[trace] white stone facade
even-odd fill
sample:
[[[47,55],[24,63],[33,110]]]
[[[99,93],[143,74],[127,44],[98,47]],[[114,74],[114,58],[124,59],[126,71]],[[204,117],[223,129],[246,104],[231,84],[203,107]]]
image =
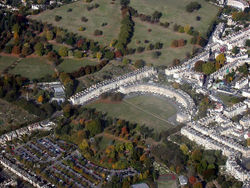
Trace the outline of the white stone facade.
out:
[[[70,98],[69,100],[72,104],[76,105],[80,105],[85,104],[90,101],[97,98],[102,94],[110,91],[119,89],[119,87],[139,81],[140,81],[144,78],[150,77],[157,74],[157,71],[153,69],[155,68],[144,67],[144,68],[135,71],[111,80],[107,80],[95,85],[93,85],[89,88],[88,88],[83,91],[78,93]]]

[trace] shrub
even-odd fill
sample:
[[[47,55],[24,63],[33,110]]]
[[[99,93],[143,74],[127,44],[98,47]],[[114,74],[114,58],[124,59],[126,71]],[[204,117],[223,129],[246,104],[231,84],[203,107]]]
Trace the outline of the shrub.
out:
[[[74,53],[74,57],[79,58],[83,57],[83,53],[81,51],[77,50],[75,50]]]
[[[201,20],[201,17],[200,16],[196,16],[196,20],[199,21]]]
[[[58,22],[62,19],[62,17],[57,15],[55,17],[55,21]]]
[[[72,12],[72,8],[70,8],[66,11],[68,12]]]
[[[88,20],[86,17],[82,16],[81,19],[82,22],[87,22]]]
[[[94,6],[94,8],[98,8],[100,5],[97,3],[95,3]]]
[[[81,31],[85,31],[87,29],[84,27],[80,26],[78,30]]]
[[[159,58],[159,57],[161,54],[161,52],[157,51],[156,51],[152,53],[152,57],[155,59]]]
[[[103,22],[101,26],[103,27],[109,24],[106,22],[104,22],[104,24]]]
[[[163,45],[163,43],[158,42],[156,43],[155,44],[155,49],[162,49]]]
[[[135,67],[137,68],[141,68],[145,66],[145,62],[144,61],[140,59],[139,61],[138,59],[135,63]]]
[[[94,35],[97,36],[99,36],[103,34],[103,32],[102,31],[97,29],[97,30],[94,31]]]
[[[189,12],[193,12],[194,10],[198,10],[202,7],[201,6],[198,2],[190,2],[186,7],[186,11]]]
[[[138,53],[142,53],[145,49],[144,47],[138,47],[137,50]]]
[[[160,26],[162,26],[166,28],[168,28],[170,24],[168,22],[162,23],[161,21]]]

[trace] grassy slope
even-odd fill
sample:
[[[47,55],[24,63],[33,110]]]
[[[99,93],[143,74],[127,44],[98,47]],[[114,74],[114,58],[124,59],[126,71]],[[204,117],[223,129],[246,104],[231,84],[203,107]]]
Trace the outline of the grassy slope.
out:
[[[176,113],[176,109],[164,99],[159,98],[152,96],[139,96],[131,98],[125,100],[125,102],[119,103],[118,104],[94,103],[88,105],[88,107],[95,108],[100,111],[107,112],[109,116],[116,117],[140,124],[141,125],[145,124],[146,125],[150,127],[155,129],[157,132],[170,128],[168,124],[164,121],[155,117],[152,115],[150,115],[151,113],[165,120],[169,119],[168,118]],[[138,107],[144,110],[145,111],[141,111],[133,106],[134,105]],[[133,105],[131,105],[126,102],[132,103]]]
[[[64,59],[62,63],[57,67],[60,71],[71,72],[78,70],[80,67],[84,67],[88,65],[95,65],[98,63],[87,59],[76,59],[66,58],[68,59]]]
[[[9,66],[19,58],[8,56],[0,56],[0,72],[7,68]]]
[[[47,60],[41,57],[36,57],[38,58],[26,58],[24,59],[19,63],[17,65],[14,69],[10,71],[10,73],[17,74],[27,77],[31,79],[39,78],[43,77],[47,75],[51,75],[54,73],[53,69],[47,62]]]
[[[184,26],[187,25],[193,26],[196,30],[202,33],[206,33],[208,27],[211,21],[218,11],[219,8],[209,3],[204,0],[195,0],[200,3],[202,7],[201,9],[195,12],[191,13],[186,12],[185,8],[187,4],[193,1],[194,0],[153,0],[155,1],[149,0],[131,0],[131,1],[130,5],[141,13],[143,13],[148,15],[152,15],[153,12],[157,10],[158,11],[162,12],[162,16],[161,21],[164,22],[166,21],[172,23],[176,23]],[[201,17],[201,21],[196,21],[196,16],[200,16]]]
[[[99,0],[97,1],[93,1],[93,3],[85,3],[82,1],[80,1],[66,5],[60,7],[52,10],[47,10],[37,15],[30,17],[33,19],[41,20],[41,21],[53,24],[53,25],[65,28],[72,32],[77,33],[88,38],[93,39],[100,42],[100,43],[108,45],[112,39],[116,38],[119,32],[121,18],[120,7],[119,1],[115,1],[115,4],[111,4],[112,0]],[[96,9],[93,9],[89,12],[86,7],[93,4],[97,3],[101,6]],[[93,34],[96,29],[99,29],[103,31],[103,35],[97,37],[93,35]],[[59,15],[63,18],[58,22],[55,21],[55,15]],[[85,16],[88,20],[86,23],[81,21],[81,16]],[[78,31],[80,26],[86,27],[86,31]],[[105,22],[109,24],[104,27],[100,26]],[[72,8],[72,12],[67,12],[68,8]]]
[[[145,40],[149,40],[149,43],[153,43],[160,42],[164,44],[163,49],[159,51],[163,54],[157,59],[153,59],[151,51],[146,51],[142,53],[137,53],[133,55],[128,56],[131,60],[135,61],[139,59],[143,59],[147,64],[162,65],[170,65],[175,58],[181,59],[185,58],[187,52],[192,52],[192,46],[189,41],[190,41],[191,36],[173,31],[174,22],[183,26],[188,25],[193,26],[195,30],[199,31],[203,34],[205,34],[207,30],[210,23],[218,11],[218,8],[208,3],[203,0],[198,2],[203,6],[200,10],[192,13],[187,13],[185,10],[185,6],[192,0],[158,0],[154,1],[150,0],[131,0],[130,5],[141,13],[152,15],[153,12],[157,10],[163,13],[163,15],[160,21],[163,22],[167,21],[171,23],[169,28],[164,28],[155,24],[151,24],[147,22],[143,22],[138,18],[134,18],[135,24],[135,32],[129,47],[135,48],[139,46],[148,46],[144,42]],[[170,47],[172,41],[177,39],[184,39],[188,41],[188,44],[184,47],[175,49]],[[202,18],[201,21],[196,21],[196,16],[200,16]],[[152,32],[148,32],[148,29],[152,29]],[[138,40],[142,43],[137,44]]]

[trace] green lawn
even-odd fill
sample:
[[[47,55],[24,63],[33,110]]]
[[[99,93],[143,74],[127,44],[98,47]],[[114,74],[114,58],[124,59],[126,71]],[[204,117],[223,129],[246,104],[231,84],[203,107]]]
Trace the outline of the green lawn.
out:
[[[137,46],[142,46],[146,48],[150,43],[153,44],[159,42],[163,43],[163,48],[160,50],[156,50],[161,52],[161,54],[159,58],[155,59],[153,56],[153,51],[151,51],[145,50],[144,52],[131,55],[127,56],[131,60],[135,61],[139,59],[143,59],[147,64],[152,64],[157,66],[161,65],[165,65],[166,66],[170,65],[175,58],[181,59],[185,58],[187,52],[191,53],[192,51],[192,46],[190,43],[191,36],[186,34],[182,34],[177,32],[173,32],[171,29],[167,29],[162,27],[158,25],[148,24],[150,23],[140,21],[139,19],[134,19],[136,24],[135,23],[135,28],[134,35],[130,44],[129,43],[129,47],[134,48],[139,47]],[[187,41],[187,45],[183,47],[179,48],[171,48],[171,42],[174,40],[180,40],[178,39],[183,39]],[[148,33],[148,29],[152,29],[152,31]],[[145,44],[145,40],[147,40],[150,42],[146,43]],[[140,42],[138,45],[138,41]]]
[[[189,25],[195,28],[195,29],[203,34],[207,31],[208,27],[212,20],[216,15],[219,9],[219,7],[215,6],[204,0],[153,0],[155,1],[149,0],[130,0],[130,6],[131,6],[136,9],[139,13],[143,13],[147,15],[152,15],[154,11],[158,11],[162,13],[163,14],[160,20],[161,22],[165,22],[166,21],[170,23],[176,23],[183,26],[188,25]],[[190,13],[186,12],[185,8],[188,3],[193,2],[191,1],[195,1],[201,4],[201,9],[192,13]],[[196,20],[197,15],[201,17],[201,21],[196,21]]]
[[[130,6],[136,9],[139,13],[143,13],[147,15],[152,15],[154,11],[159,11],[163,14],[160,20],[162,22],[169,22],[170,24],[169,28],[165,28],[156,24],[152,24],[147,22],[143,22],[138,18],[133,18],[135,23],[134,34],[131,42],[128,47],[135,48],[139,46],[147,47],[150,43],[154,45],[157,41],[163,43],[163,50],[157,50],[161,52],[161,56],[157,59],[153,58],[152,51],[146,51],[142,53],[137,53],[133,55],[128,56],[128,58],[134,61],[139,59],[143,59],[147,64],[152,64],[158,66],[163,65],[167,66],[171,64],[175,58],[182,60],[186,57],[187,52],[192,53],[193,46],[190,43],[191,36],[189,35],[173,31],[173,27],[175,23],[184,26],[188,25],[194,27],[195,30],[200,32],[201,34],[205,35],[210,24],[215,17],[216,13],[218,12],[219,8],[209,3],[204,0],[198,1],[202,7],[201,9],[192,13],[186,12],[185,8],[187,4],[194,0],[154,0],[156,1],[148,0],[130,0]],[[186,46],[181,48],[172,48],[170,47],[172,40],[184,39],[188,42]],[[197,16],[201,16],[201,21],[196,21]],[[149,43],[145,43],[145,39],[149,41]],[[151,32],[147,31],[151,28]]]
[[[142,125],[144,124],[150,127],[155,129],[157,132],[169,129],[171,125],[167,122],[168,118],[176,114],[176,110],[174,106],[173,106],[165,99],[160,98],[152,96],[138,96],[126,99],[120,103],[104,103],[94,102],[86,107],[96,108],[98,111],[107,112],[109,116],[116,117],[136,123]]]
[[[120,1],[114,1],[114,4],[111,4],[112,0],[102,0],[94,1],[91,3],[85,3],[81,0],[80,1],[65,5],[55,9],[51,10],[47,10],[37,15],[31,16],[32,19],[34,19],[53,24],[55,26],[62,27],[66,29],[71,32],[77,33],[82,36],[98,41],[102,44],[108,45],[111,41],[113,39],[117,38],[119,32],[121,19],[120,5]],[[97,8],[90,11],[87,10],[87,6],[94,5],[92,4],[98,3],[100,6]],[[93,34],[96,29],[103,30],[103,35],[97,37]],[[63,17],[59,22],[54,21],[56,15]],[[81,25],[87,29],[84,31],[77,31]],[[89,20],[86,22],[82,22],[81,19],[82,16],[86,17]],[[68,8],[72,8],[72,12],[67,12]],[[106,26],[102,26],[103,22],[108,24]]]
[[[41,57],[36,57],[38,58],[26,58],[20,61],[15,68],[10,71],[10,73],[15,74],[19,74],[22,76],[27,77],[30,79],[42,78],[43,77],[47,75],[52,75],[54,72],[52,66],[48,64],[47,60],[46,59]]]
[[[67,58],[65,59],[64,59],[62,63],[56,67],[60,70],[59,71],[69,72],[68,73],[78,70],[80,67],[84,67],[88,65],[95,65],[99,63],[86,59],[77,59]]]
[[[132,62],[134,62],[139,59],[143,59],[148,65],[152,64],[156,66],[160,66],[162,65],[167,66],[171,65],[174,59],[176,58],[181,60],[185,58],[187,52],[191,53],[192,51],[192,45],[189,44],[181,48],[176,49],[169,47],[161,50],[157,50],[161,52],[161,54],[156,60],[153,56],[153,51],[146,51],[142,53],[137,53],[132,55],[126,56],[127,58],[132,60]]]
[[[147,22],[143,22],[138,18],[134,18],[135,23],[134,34],[131,42],[129,45],[129,47],[146,46],[150,43],[155,44],[153,43],[159,42],[163,43],[165,48],[170,46],[172,41],[175,40],[181,39],[190,40],[191,38],[191,36],[186,34],[178,33],[180,32],[175,32],[171,29],[169,28],[165,28],[161,26],[156,24],[152,24]],[[144,43],[145,39],[149,41],[149,43]],[[147,30],[149,29],[153,30],[150,32]],[[139,40],[140,42],[140,44],[136,44],[138,43]]]
[[[0,56],[0,73],[14,62],[19,58],[8,56]]]
[[[225,104],[225,105],[230,106],[235,105],[233,104],[238,103],[244,100],[244,98],[241,98],[225,94],[219,93],[218,96]]]
[[[157,181],[157,187],[160,188],[177,188],[178,187],[176,181],[174,180],[168,180],[164,181]]]

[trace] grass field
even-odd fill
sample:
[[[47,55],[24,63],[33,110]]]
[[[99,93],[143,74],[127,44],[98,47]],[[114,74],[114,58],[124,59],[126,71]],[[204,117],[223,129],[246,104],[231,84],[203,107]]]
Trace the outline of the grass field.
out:
[[[152,24],[147,22],[143,22],[138,18],[134,18],[135,23],[134,34],[131,42],[129,45],[129,47],[146,46],[150,43],[155,44],[153,43],[160,42],[164,44],[164,48],[169,47],[171,44],[172,40],[184,39],[188,41],[191,39],[191,36],[189,35],[176,32],[169,28],[165,28],[161,26],[156,24]],[[145,44],[144,41],[147,40],[150,42],[147,44]],[[149,29],[153,30],[150,32],[147,30]],[[138,41],[142,42],[139,44],[137,44]]]
[[[177,188],[178,187],[176,181],[174,180],[167,180],[165,181],[157,181],[157,188]]]
[[[148,65],[153,64],[151,65],[159,66],[164,65],[162,66],[167,66],[171,65],[174,59],[176,58],[181,60],[185,58],[187,52],[192,52],[192,46],[189,44],[184,47],[176,49],[169,47],[161,50],[157,50],[161,52],[161,57],[160,55],[157,59],[153,57],[153,51],[146,51],[141,53],[137,53],[132,55],[127,56],[127,58],[132,60],[132,62],[134,62],[139,59],[143,59]]]
[[[170,24],[169,28],[165,28],[160,26],[156,24],[152,24],[147,22],[143,22],[138,18],[134,18],[135,26],[134,35],[130,44],[129,43],[129,47],[135,48],[139,46],[146,47],[150,43],[154,44],[157,42],[163,43],[163,49],[158,51],[162,52],[159,58],[155,59],[152,54],[152,51],[146,51],[142,53],[137,53],[133,55],[128,56],[131,60],[135,61],[139,59],[143,59],[147,64],[153,64],[157,66],[163,65],[167,66],[171,64],[175,58],[182,60],[186,57],[187,52],[191,53],[193,47],[190,43],[191,36],[189,35],[173,31],[173,26],[175,23],[184,26],[188,25],[193,27],[202,34],[205,35],[209,26],[209,25],[214,18],[219,9],[219,8],[215,6],[210,4],[204,0],[202,1],[198,1],[202,6],[202,8],[196,12],[190,13],[186,12],[185,7],[191,0],[154,0],[156,1],[148,0],[131,0],[130,5],[141,13],[148,15],[152,15],[154,11],[159,11],[163,14],[160,20],[162,22],[169,22]],[[170,47],[172,40],[184,39],[188,42],[186,46],[179,48],[172,48]],[[196,21],[197,16],[201,16],[201,21]],[[149,43],[144,42],[147,39]],[[147,31],[151,28],[151,32]]]
[[[99,63],[86,59],[77,59],[67,58],[66,60],[65,58],[61,64],[57,66],[58,70],[61,71],[67,72],[69,73],[77,70],[81,67],[84,67],[88,65],[95,65]]]
[[[188,25],[189,25],[195,28],[195,29],[203,34],[205,34],[211,21],[216,15],[219,9],[218,7],[209,3],[204,0],[196,0],[197,2],[201,4],[201,9],[192,13],[190,13],[186,12],[185,8],[187,4],[193,1],[194,0],[153,0],[155,1],[149,0],[131,0],[129,5],[136,9],[139,13],[143,13],[147,15],[152,15],[154,11],[158,11],[162,13],[162,16],[160,20],[162,22],[176,23],[183,26]],[[201,21],[196,21],[196,20],[197,15],[201,17]]]
[[[118,117],[122,119],[127,120],[131,122],[137,123],[141,125],[145,124],[145,125],[155,129],[156,132],[166,130],[170,128],[170,124],[167,122],[168,118],[176,114],[176,110],[174,106],[173,106],[165,99],[160,98],[153,96],[135,96],[137,97],[129,98],[124,100],[120,103],[102,103],[96,102],[87,106],[91,108],[96,108],[98,111],[107,112],[108,115],[112,117]]]
[[[41,57],[37,57],[35,58],[26,58],[20,61],[15,68],[10,71],[10,73],[15,74],[20,74],[20,75],[28,78],[31,79],[41,78],[47,75],[52,75],[54,72],[52,66],[48,64],[47,60]]]
[[[0,56],[0,73],[14,62],[19,58],[8,56]]]
[[[163,49],[156,51],[160,51],[161,53],[160,57],[156,59],[156,58],[153,57],[153,51],[147,51],[147,50],[141,53],[138,53],[128,56],[128,58],[134,61],[138,60],[139,59],[143,59],[147,64],[151,64],[159,66],[159,65],[163,65],[167,66],[170,65],[175,58],[181,59],[185,58],[187,52],[191,53],[192,51],[192,46],[189,42],[191,38],[192,37],[186,34],[182,34],[177,32],[173,32],[171,29],[167,29],[162,27],[158,25],[148,24],[150,23],[140,21],[138,18],[133,20],[136,22],[135,27],[134,35],[130,44],[129,43],[129,47],[135,48],[139,46],[148,47],[149,43],[153,44],[157,42],[159,42],[163,43]],[[187,41],[188,42],[186,46],[179,48],[171,48],[171,42],[174,40],[180,40],[178,39],[183,39]],[[146,40],[150,41],[147,43],[143,42]],[[153,30],[150,32],[148,32],[148,28],[149,29]],[[138,41],[140,41],[139,45]]]
[[[47,10],[37,15],[31,16],[32,19],[34,19],[53,24],[55,26],[62,27],[72,32],[77,33],[82,36],[98,41],[102,44],[108,45],[112,39],[117,38],[119,31],[121,18],[120,7],[120,1],[114,1],[114,4],[111,4],[112,0],[100,0],[96,1],[96,0],[91,3],[84,3],[82,0],[77,2],[65,5],[55,9],[51,10]],[[87,6],[95,4],[97,2],[100,6],[97,8],[90,11],[87,10]],[[96,29],[103,30],[103,35],[97,37],[93,34]],[[59,22],[54,21],[56,15],[63,17]],[[81,21],[82,16],[86,17],[88,20],[86,23]],[[78,30],[81,25],[87,29],[84,31],[78,31]],[[72,8],[72,12],[67,12],[68,8]],[[107,25],[103,27],[102,24],[107,22]]]

